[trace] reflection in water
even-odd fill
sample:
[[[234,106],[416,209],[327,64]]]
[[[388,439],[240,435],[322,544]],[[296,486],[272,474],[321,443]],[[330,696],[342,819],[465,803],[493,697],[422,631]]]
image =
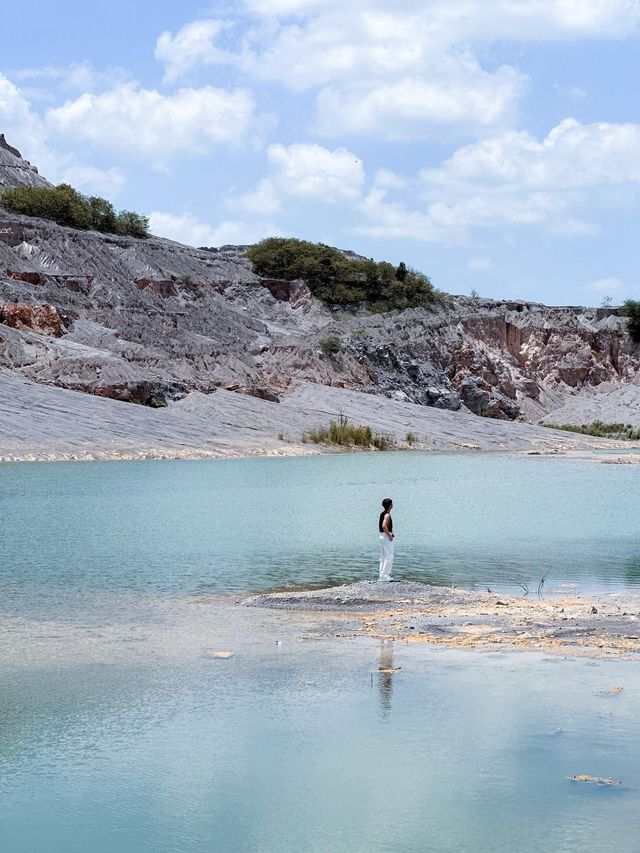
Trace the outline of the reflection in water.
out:
[[[391,710],[391,704],[393,688],[393,675],[396,670],[393,665],[393,642],[382,640],[380,644],[380,648],[378,674],[378,686],[380,697],[380,702],[383,718],[388,718]]]

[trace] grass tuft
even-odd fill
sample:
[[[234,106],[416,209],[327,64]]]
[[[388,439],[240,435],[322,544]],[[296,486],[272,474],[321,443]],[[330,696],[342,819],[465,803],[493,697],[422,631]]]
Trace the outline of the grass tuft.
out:
[[[568,424],[552,424],[546,423],[542,425],[549,428],[558,429],[574,433],[598,437],[629,441],[640,441],[640,429],[636,429],[630,424],[617,423],[607,424],[599,420],[596,420],[589,424],[578,425]]]
[[[345,416],[341,415],[338,421],[331,421],[328,427],[320,426],[303,434],[303,442],[309,441],[314,443],[341,446],[354,446],[368,449],[372,447],[379,450],[388,450],[394,446],[394,441],[389,435],[374,433],[370,426],[354,424],[348,420]]]

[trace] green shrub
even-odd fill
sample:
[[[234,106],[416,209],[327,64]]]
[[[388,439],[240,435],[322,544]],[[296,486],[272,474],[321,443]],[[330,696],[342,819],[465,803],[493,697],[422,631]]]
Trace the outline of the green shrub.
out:
[[[607,424],[599,420],[596,420],[589,424],[578,425],[566,424],[542,424],[547,427],[562,430],[574,433],[588,435],[597,437],[631,441],[640,441],[640,429],[634,429],[632,425],[620,423]]]
[[[340,352],[342,348],[342,343],[340,337],[334,334],[320,340],[319,344],[322,351],[325,356],[333,356]]]
[[[640,343],[640,302],[635,300],[626,300],[621,309],[621,314],[628,318],[627,328],[632,340],[636,343]]]
[[[386,262],[376,262],[372,260],[351,258],[333,247],[290,238],[268,238],[248,248],[247,255],[257,274],[265,277],[288,280],[301,279],[306,281],[314,296],[329,304],[346,306],[365,303],[381,311],[431,305],[440,299],[441,295],[433,286],[428,276],[409,268],[402,262],[397,268]]]
[[[148,225],[148,218],[133,212],[124,210],[116,213],[111,203],[103,198],[95,196],[85,196],[69,185],[64,183],[54,187],[39,187],[21,186],[5,188],[0,195],[0,203],[12,212],[51,220],[61,225],[83,230],[93,229],[103,232],[145,238],[149,236]]]
[[[412,432],[410,430],[406,435],[406,441],[411,447],[417,440],[416,435]]]
[[[353,446],[367,448],[373,447],[379,450],[387,450],[394,445],[393,439],[388,435],[374,433],[369,426],[353,424],[346,417],[341,415],[338,421],[331,421],[329,427],[320,426],[308,432],[303,435],[303,442],[310,441],[314,443],[342,446]]]

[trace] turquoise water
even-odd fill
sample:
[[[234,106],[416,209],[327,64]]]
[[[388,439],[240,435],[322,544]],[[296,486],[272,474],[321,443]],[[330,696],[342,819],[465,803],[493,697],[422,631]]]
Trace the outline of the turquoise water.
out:
[[[48,607],[52,598],[63,608],[73,596],[118,590],[165,593],[228,592],[315,585],[376,577],[377,519],[380,499],[388,495],[395,500],[396,575],[443,584],[517,589],[523,580],[533,591],[544,574],[546,590],[559,583],[577,583],[583,588],[621,588],[640,585],[640,470],[633,466],[608,466],[581,460],[494,456],[426,455],[393,453],[271,460],[21,464],[0,466],[0,494],[3,522],[0,533],[5,608],[18,596],[22,607],[43,596]]]
[[[0,825],[4,853],[113,853],[267,853],[343,851],[347,853],[497,853],[576,853],[587,849],[605,853],[637,853],[640,834],[640,746],[637,736],[640,697],[638,663],[566,661],[522,654],[486,656],[402,646],[394,651],[395,675],[375,673],[381,659],[377,645],[332,641],[296,645],[285,638],[280,646],[245,651],[225,662],[196,659],[176,665],[85,666],[4,675],[0,773]],[[624,784],[610,788],[573,783],[566,778],[579,773],[612,776]],[[626,687],[617,697],[599,693],[620,683]]]
[[[532,585],[547,571],[546,589],[574,583],[583,590],[635,588],[640,580],[637,468],[534,457],[361,454],[323,458],[232,461],[0,465],[0,850],[4,853],[348,853],[579,853],[637,853],[640,834],[640,661],[551,658],[532,653],[486,654],[323,637],[314,617],[239,608],[234,599],[249,590],[339,582],[376,575],[378,501],[393,496],[398,537],[397,575],[450,584],[516,588],[519,579]],[[615,778],[624,784],[609,788],[572,783],[567,777],[581,773]],[[216,649],[234,652],[226,661],[211,657]]]

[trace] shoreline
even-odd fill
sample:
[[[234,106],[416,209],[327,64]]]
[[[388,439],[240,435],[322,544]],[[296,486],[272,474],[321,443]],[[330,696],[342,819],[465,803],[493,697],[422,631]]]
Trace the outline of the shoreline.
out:
[[[109,452],[102,450],[78,452],[57,452],[43,449],[17,453],[0,452],[0,464],[39,463],[165,461],[241,460],[246,459],[321,457],[337,455],[370,453],[374,454],[415,453],[432,456],[451,455],[506,455],[564,459],[579,459],[604,464],[640,464],[640,444],[633,444],[627,447],[594,446],[590,449],[577,449],[570,447],[539,450],[525,450],[517,448],[490,449],[467,445],[432,448],[417,446],[397,446],[383,451],[355,446],[345,446],[290,444],[283,442],[285,446],[279,447],[270,446],[246,448],[192,449],[182,451],[143,449],[136,451],[119,451]]]
[[[523,650],[600,657],[636,657],[640,652],[640,592],[598,593],[584,597],[579,595],[544,599],[440,587],[421,583],[400,581],[385,585],[375,581],[366,581],[312,591],[263,593],[244,599],[241,606],[319,615],[335,623],[325,628],[330,636],[347,638],[368,637],[386,641],[494,651]]]

